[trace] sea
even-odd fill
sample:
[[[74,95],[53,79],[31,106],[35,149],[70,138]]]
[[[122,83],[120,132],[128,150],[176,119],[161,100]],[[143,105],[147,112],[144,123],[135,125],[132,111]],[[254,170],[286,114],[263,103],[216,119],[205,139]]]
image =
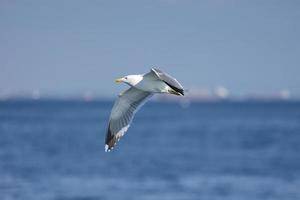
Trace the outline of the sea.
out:
[[[186,104],[175,102],[149,102],[140,109],[128,131],[111,152],[104,152],[104,141],[109,115],[114,101],[102,100],[87,102],[79,100],[8,100],[0,102],[0,200],[199,200],[300,200],[300,102],[279,102],[194,102]]]

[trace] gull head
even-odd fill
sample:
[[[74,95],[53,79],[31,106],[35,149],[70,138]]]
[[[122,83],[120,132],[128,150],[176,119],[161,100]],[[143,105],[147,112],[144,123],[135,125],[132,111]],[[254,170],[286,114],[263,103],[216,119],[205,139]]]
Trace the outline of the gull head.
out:
[[[128,75],[126,76],[115,80],[116,83],[125,83],[131,86],[133,86],[139,83],[143,78],[143,76],[141,75]]]

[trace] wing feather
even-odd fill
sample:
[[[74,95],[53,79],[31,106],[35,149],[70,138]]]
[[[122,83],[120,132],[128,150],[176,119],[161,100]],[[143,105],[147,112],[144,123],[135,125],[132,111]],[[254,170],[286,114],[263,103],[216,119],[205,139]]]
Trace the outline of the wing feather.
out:
[[[152,97],[152,93],[143,91],[135,88],[131,87],[120,95],[119,96],[114,105],[111,112],[105,142],[105,151],[109,151],[114,147],[116,143],[126,132],[129,127],[132,120],[136,112],[146,101],[151,95]]]
[[[150,72],[145,75],[149,77],[154,77],[162,81],[174,90],[182,95],[184,95],[184,90],[181,84],[174,78],[168,74],[156,68],[152,68]]]

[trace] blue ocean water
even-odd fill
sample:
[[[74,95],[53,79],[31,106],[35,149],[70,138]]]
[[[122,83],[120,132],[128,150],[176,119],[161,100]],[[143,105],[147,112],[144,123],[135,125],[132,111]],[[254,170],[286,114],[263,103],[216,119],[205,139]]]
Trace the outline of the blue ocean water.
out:
[[[175,200],[218,199],[239,200],[268,199],[293,200],[300,199],[300,103],[291,102],[257,103],[193,103],[188,106],[182,106],[177,103],[163,103],[149,102],[138,112],[131,127],[112,152],[104,153],[104,139],[108,118],[113,102],[107,101],[88,102],[74,101],[0,101],[0,200],[104,200],[108,199],[137,200]]]

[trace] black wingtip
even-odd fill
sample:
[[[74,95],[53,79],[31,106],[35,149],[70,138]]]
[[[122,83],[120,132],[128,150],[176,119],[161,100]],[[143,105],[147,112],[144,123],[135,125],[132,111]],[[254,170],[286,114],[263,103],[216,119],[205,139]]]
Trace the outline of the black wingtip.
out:
[[[174,95],[175,94],[180,96],[184,96],[184,89],[180,88],[178,88],[172,85],[165,81],[163,82],[166,83],[171,89],[175,91]]]
[[[182,92],[178,92],[183,96],[186,94],[184,94],[184,90],[180,91]]]
[[[110,125],[109,123],[107,130],[107,132],[105,140],[105,152],[108,152],[112,149],[115,144],[115,138],[110,129]]]

